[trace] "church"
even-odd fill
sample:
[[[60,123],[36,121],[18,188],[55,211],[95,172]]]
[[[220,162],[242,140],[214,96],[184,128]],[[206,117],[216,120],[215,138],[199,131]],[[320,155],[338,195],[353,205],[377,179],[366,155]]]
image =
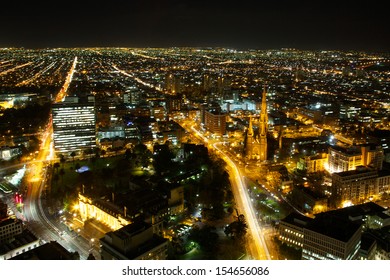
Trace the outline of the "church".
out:
[[[259,130],[258,135],[254,133],[252,117],[250,117],[248,130],[247,131],[245,146],[245,154],[248,160],[252,160],[267,161],[267,142],[268,122],[268,118],[266,98],[266,90],[265,86],[262,94],[262,98],[261,109],[259,120]]]

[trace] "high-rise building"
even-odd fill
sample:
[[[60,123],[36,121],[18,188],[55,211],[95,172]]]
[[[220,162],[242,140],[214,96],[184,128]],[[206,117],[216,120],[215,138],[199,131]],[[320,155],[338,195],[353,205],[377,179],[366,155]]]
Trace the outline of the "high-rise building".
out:
[[[221,136],[226,134],[226,114],[221,112],[221,110],[216,109],[212,109],[210,110],[206,110],[205,113],[205,121],[204,125],[206,129],[210,131],[212,133]]]
[[[178,96],[167,96],[166,101],[166,111],[169,115],[170,114],[176,111],[180,111],[182,108],[183,103],[183,99],[181,95],[176,95]]]
[[[73,98],[65,98],[64,102],[57,103],[52,105],[53,136],[55,152],[61,154],[67,154],[73,152],[80,152],[87,149],[92,149],[96,147],[96,141],[95,108],[93,100],[89,98],[88,101],[83,102],[77,98],[71,97]]]

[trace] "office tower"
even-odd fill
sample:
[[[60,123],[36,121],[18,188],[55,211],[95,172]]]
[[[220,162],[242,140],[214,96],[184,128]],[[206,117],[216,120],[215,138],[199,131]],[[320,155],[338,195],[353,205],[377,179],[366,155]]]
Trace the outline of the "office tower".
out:
[[[88,149],[92,149],[96,147],[95,109],[94,103],[91,99],[82,101],[75,97],[70,98],[66,97],[64,102],[53,104],[52,109],[53,135],[55,152],[59,154],[67,154],[73,152],[80,152]]]

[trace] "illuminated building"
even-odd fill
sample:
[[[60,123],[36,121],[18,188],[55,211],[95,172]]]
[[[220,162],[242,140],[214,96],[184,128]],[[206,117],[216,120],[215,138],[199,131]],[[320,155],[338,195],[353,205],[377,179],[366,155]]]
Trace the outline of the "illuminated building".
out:
[[[174,144],[177,144],[185,135],[185,130],[177,123],[173,121],[162,121],[157,123],[158,126],[156,134],[156,137],[159,143],[163,144],[167,141],[169,141]]]
[[[374,168],[378,170],[381,170],[383,166],[384,156],[384,152],[382,147],[380,146],[364,145],[366,146],[361,146],[362,158],[362,164],[365,166],[369,166]]]
[[[248,130],[247,131],[245,145],[245,153],[247,158],[255,160],[266,161],[268,152],[267,147],[268,120],[268,116],[266,98],[266,91],[265,86],[262,94],[262,98],[261,109],[259,120],[259,129],[258,134],[255,134],[253,127],[252,121],[252,117],[250,117]]]
[[[221,110],[215,109],[205,110],[205,114],[204,116],[205,120],[204,125],[207,130],[214,134],[221,136],[226,134],[226,114],[222,113]]]
[[[0,160],[9,160],[22,154],[21,148],[19,147],[12,147],[4,146],[0,148]]]
[[[362,165],[362,159],[361,150],[356,147],[349,148],[345,148],[337,146],[330,146],[328,154],[328,167],[330,173],[347,171],[356,169],[356,166]]]
[[[330,173],[347,171],[354,170],[359,166],[369,166],[374,168],[378,170],[382,169],[384,157],[383,147],[379,146],[364,145],[362,146],[354,146],[346,148],[338,146],[333,146],[329,147],[328,158],[328,169]]]
[[[126,208],[121,209],[116,205],[103,200],[95,199],[90,198],[79,193],[79,212],[83,223],[89,219],[94,219],[110,227],[111,229],[116,230],[122,228],[123,226],[131,223],[130,217],[127,217]]]
[[[172,187],[169,189],[168,200],[169,213],[172,215],[177,215],[184,212],[184,187],[182,186],[174,186],[176,187]]]
[[[347,201],[354,204],[358,204],[363,202],[367,200],[374,195],[378,195],[379,191],[377,187],[377,183],[378,171],[370,169],[364,168],[359,168],[355,170],[346,171],[332,174],[332,194],[330,200],[331,204],[336,207],[340,206]]]
[[[97,138],[98,140],[105,139],[110,139],[120,137],[118,138],[123,138],[125,137],[124,126],[120,126],[116,125],[118,126],[103,127],[98,129],[97,134]]]
[[[361,242],[362,225],[357,224],[333,217],[317,217],[304,228],[304,240],[302,250],[302,259],[315,260],[354,260],[358,259]]]
[[[131,191],[124,196],[122,195],[115,198],[115,194],[113,192],[111,200],[96,198],[79,193],[79,204],[78,206],[80,215],[83,222],[93,219],[109,227],[113,230],[117,230],[131,223],[136,219],[141,219],[151,224],[155,234],[161,234],[163,227],[163,220],[168,214],[168,201],[159,193],[155,191],[143,189],[137,189],[132,191]],[[130,187],[133,188],[139,188],[135,184]]]
[[[260,153],[261,148],[260,143],[258,138],[254,133],[252,122],[252,117],[250,117],[249,122],[249,126],[247,131],[246,140],[246,147],[245,145],[246,157],[249,159],[259,160],[261,152]]]
[[[279,239],[284,243],[297,248],[302,249],[302,259],[317,260],[343,260],[366,259],[374,259],[374,255],[378,253],[376,250],[376,242],[371,238],[367,239],[366,233],[362,230],[367,227],[371,220],[379,220],[375,217],[383,217],[386,209],[372,202],[321,213],[312,218],[295,213],[290,214],[280,221],[279,226]],[[377,237],[377,242],[384,241]],[[390,218],[386,215],[386,219]]]
[[[388,193],[390,193],[390,174],[389,170],[379,170],[378,172],[378,176],[377,180],[378,190],[379,194]]]
[[[161,121],[165,120],[165,108],[162,106],[154,106],[151,110],[151,116],[153,116],[157,121]]]
[[[139,129],[137,125],[130,121],[127,121],[125,125],[124,130],[126,141],[132,142],[133,144],[137,144],[140,142],[141,138],[140,130]]]
[[[279,238],[282,242],[290,245],[294,247],[302,248],[304,240],[304,227],[313,219],[293,212],[280,221],[279,226]]]
[[[182,90],[183,85],[181,77],[170,73],[169,72],[166,76],[165,81],[165,89],[168,93],[173,95],[180,94]]]
[[[267,146],[267,142],[268,122],[268,116],[266,98],[266,89],[265,86],[262,95],[262,100],[260,116],[259,121],[259,136],[260,152],[260,156],[259,160],[262,161],[266,161],[267,159],[267,150],[268,152]]]
[[[390,173],[385,170],[378,170],[371,168],[360,167],[354,170],[336,173],[332,173],[332,194],[330,200],[331,204],[335,207],[340,206],[346,202],[356,204],[364,202],[384,193],[389,192],[390,188]]]
[[[318,154],[313,156],[309,156],[302,158],[300,158],[298,163],[297,164],[297,169],[301,170],[305,170],[308,173],[314,173],[322,171],[324,171],[326,167],[328,164],[328,156],[325,152],[324,154]]]
[[[160,236],[154,235],[152,226],[150,224],[143,222],[136,222],[120,229],[112,232],[107,233],[104,237],[100,239],[101,249],[101,260],[165,260],[167,255],[168,240]]]
[[[96,147],[95,107],[93,102],[79,102],[78,98],[65,98],[65,102],[57,103],[52,105],[52,112],[53,132],[54,146],[56,153],[66,154],[73,152],[79,152],[88,149],[92,149]]]
[[[137,106],[140,102],[142,99],[142,94],[140,90],[137,87],[133,86],[132,85],[123,95],[123,102],[127,105],[133,106]]]
[[[290,194],[292,204],[299,209],[300,209],[306,213],[310,213],[314,214],[326,211],[328,204],[328,198],[323,194],[317,191],[313,191],[313,190],[307,187],[299,186],[295,186],[292,191],[291,196]]]
[[[177,96],[167,96],[166,99],[166,110],[168,114],[171,114],[173,112],[177,111],[181,111],[183,104],[183,97],[179,95]]]

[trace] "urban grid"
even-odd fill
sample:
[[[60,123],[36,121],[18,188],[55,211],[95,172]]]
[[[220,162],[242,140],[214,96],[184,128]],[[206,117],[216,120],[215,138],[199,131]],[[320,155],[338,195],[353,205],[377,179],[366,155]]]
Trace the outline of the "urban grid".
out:
[[[286,48],[263,50],[213,47],[120,48],[0,48],[0,260],[316,260],[390,260],[390,54],[375,52],[326,50],[305,50]]]

